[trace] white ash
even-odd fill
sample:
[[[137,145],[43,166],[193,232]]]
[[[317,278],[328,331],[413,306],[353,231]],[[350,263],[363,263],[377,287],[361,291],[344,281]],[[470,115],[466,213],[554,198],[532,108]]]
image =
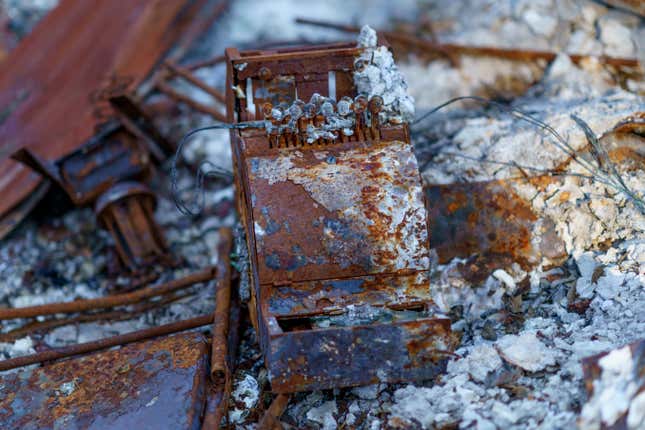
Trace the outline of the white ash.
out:
[[[599,3],[574,0],[483,0],[470,0],[458,2],[447,0],[440,0],[424,3],[424,14],[433,21],[436,35],[443,42],[516,48],[562,51],[569,53],[629,57],[634,55],[635,45],[634,30],[642,25],[636,16],[606,7]],[[470,13],[477,9],[477,14]]]
[[[335,416],[338,412],[338,409],[335,401],[331,400],[323,403],[319,406],[309,410],[306,415],[307,419],[321,425],[321,430],[334,430],[338,427]]]
[[[501,338],[496,344],[497,349],[502,357],[508,362],[530,372],[534,372],[542,370],[549,366],[556,364],[556,355],[552,349],[548,347],[538,339],[535,333],[526,331],[519,335],[507,335]]]
[[[599,360],[598,364],[601,370],[600,378],[593,383],[593,394],[582,410],[579,424],[581,428],[597,428],[614,425],[621,417],[629,411],[628,422],[628,429],[639,429],[644,423],[642,406],[643,398],[638,392],[644,383],[643,376],[638,374],[635,367],[636,363],[629,346],[625,346],[610,352]]]
[[[489,377],[502,368],[503,363],[496,349],[491,344],[481,344],[458,351],[459,354],[468,354],[463,358],[452,361],[448,364],[448,369],[449,373],[468,373],[473,380],[480,383],[486,382]]]
[[[259,399],[260,392],[257,380],[251,375],[247,374],[243,379],[235,381],[235,385],[231,394],[232,399],[234,403],[234,407],[229,412],[229,417],[232,423],[241,423],[248,414],[251,409],[255,407]]]
[[[391,52],[385,46],[377,46],[376,32],[367,25],[362,28],[358,38],[358,46],[363,49],[355,62],[363,62],[362,69],[354,69],[354,82],[358,93],[367,95],[369,99],[375,96],[383,97],[383,109],[380,115],[383,122],[407,122],[413,119],[415,113],[414,100],[407,92],[407,85],[394,60]]]

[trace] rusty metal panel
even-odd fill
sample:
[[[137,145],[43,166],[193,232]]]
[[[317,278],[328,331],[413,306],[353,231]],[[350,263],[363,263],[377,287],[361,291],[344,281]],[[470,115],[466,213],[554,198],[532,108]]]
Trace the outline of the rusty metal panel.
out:
[[[208,344],[201,334],[190,333],[170,336],[129,345],[122,348],[6,375],[0,379],[0,421],[4,430],[26,430],[52,428],[95,429],[190,429],[199,428],[200,418],[204,406],[208,365]]]
[[[312,331],[305,330],[279,335],[273,340],[267,361],[273,375],[271,382],[273,391],[278,393],[378,383],[383,381],[394,382],[431,379],[444,371],[448,357],[445,353],[453,348],[450,332],[450,319],[429,318],[390,324],[376,324],[345,328],[332,328]]]
[[[266,287],[268,312],[277,318],[284,317],[298,317],[303,316],[333,314],[349,306],[355,306],[367,304],[380,304],[387,307],[404,309],[431,302],[430,280],[428,271],[422,271],[409,275],[379,275],[304,282]]]
[[[276,151],[274,156],[248,158],[246,163],[251,193],[259,276],[262,284],[335,278],[380,273],[392,273],[404,270],[423,270],[429,267],[427,227],[420,176],[411,145],[396,142],[362,143],[349,147],[332,145],[314,150],[296,150]]]
[[[437,251],[440,263],[446,263],[456,257],[465,258],[474,254],[507,257],[522,264],[526,267],[537,263],[544,257],[556,260],[566,256],[564,244],[555,231],[555,224],[547,219],[539,219],[533,212],[528,202],[518,196],[513,190],[513,182],[528,181],[524,179],[510,179],[471,183],[455,183],[444,185],[428,185],[424,187],[428,209],[430,240],[431,247]],[[539,233],[540,241],[534,240],[534,233]],[[541,178],[533,178],[533,182]]]
[[[0,66],[0,169],[5,173],[0,188],[3,198],[0,202],[0,214],[6,213],[34,190],[42,179],[8,157],[19,148],[26,148],[45,161],[54,161],[71,152],[90,139],[95,134],[95,127],[114,114],[109,102],[110,94],[132,91],[146,78],[163,53],[173,46],[184,32],[193,25],[191,21],[203,6],[204,1],[173,0],[86,1],[62,0],[19,45]]]

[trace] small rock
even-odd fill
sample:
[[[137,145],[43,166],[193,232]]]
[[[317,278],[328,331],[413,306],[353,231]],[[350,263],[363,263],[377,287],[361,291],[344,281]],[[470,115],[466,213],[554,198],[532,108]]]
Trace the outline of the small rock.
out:
[[[509,290],[509,292],[513,292],[516,288],[516,284],[512,276],[502,269],[496,269],[492,274],[492,276],[501,282],[504,283]]]
[[[501,338],[496,344],[498,351],[503,358],[510,363],[530,372],[536,372],[556,363],[555,356],[555,352],[542,343],[533,332],[525,332],[519,335],[507,335]]]
[[[358,397],[365,400],[373,400],[377,398],[379,393],[379,384],[374,384],[366,386],[356,387],[352,389],[352,392]]]
[[[625,274],[621,273],[615,269],[605,270],[605,275],[598,279],[597,284],[596,291],[602,298],[607,299],[612,299],[616,297],[620,291],[620,287],[621,287],[625,280]]]
[[[338,413],[338,409],[335,401],[331,400],[323,403],[318,407],[313,408],[308,411],[306,415],[307,419],[314,422],[318,423],[322,425],[322,430],[333,430],[337,428],[337,423],[334,415]]]
[[[556,28],[557,24],[557,19],[552,16],[548,15],[534,9],[530,9],[524,13],[523,17],[533,32],[540,35],[547,37],[551,36],[554,32]]]
[[[10,357],[15,357],[22,356],[35,353],[33,341],[29,336],[16,340],[10,348],[8,352],[9,352]]]
[[[482,382],[486,381],[488,375],[494,372],[501,367],[503,363],[494,347],[484,344],[472,348],[467,356],[461,360],[451,361],[448,365],[448,369],[450,373],[454,373],[467,372],[475,381]]]
[[[481,334],[482,338],[488,340],[493,341],[497,340],[497,334],[495,328],[495,324],[490,320],[486,320],[483,327],[482,326]]]

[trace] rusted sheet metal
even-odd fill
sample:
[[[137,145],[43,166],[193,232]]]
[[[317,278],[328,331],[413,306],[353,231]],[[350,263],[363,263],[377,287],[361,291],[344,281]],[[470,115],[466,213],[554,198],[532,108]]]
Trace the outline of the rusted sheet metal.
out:
[[[161,56],[192,28],[194,19],[208,2],[181,0],[136,0],[124,2],[64,0],[45,17],[0,66],[0,170],[4,172],[0,190],[3,196],[0,202],[0,215],[17,205],[36,188],[42,179],[8,157],[20,148],[28,149],[35,156],[45,161],[53,162],[69,154],[92,138],[98,125],[114,115],[108,98],[116,92],[125,93],[132,91],[146,78]]]
[[[599,427],[595,428],[617,430],[642,428],[645,424],[645,414],[642,409],[645,396],[645,340],[640,340],[620,348],[582,359],[582,364],[585,386],[590,402],[584,406],[581,419],[588,424],[592,421],[591,417],[595,416],[598,420]],[[621,397],[620,403],[623,407],[618,414],[613,410],[608,414],[601,414],[596,408],[606,406],[605,403],[614,401],[617,396]],[[617,367],[627,375],[616,375]],[[603,362],[610,354],[614,355],[609,362]],[[629,400],[625,404],[624,400]]]
[[[641,16],[641,17],[645,17],[645,3],[641,0],[603,0],[604,3],[608,4],[617,8],[626,10],[632,12]]]
[[[4,214],[4,216],[0,217],[0,240],[6,236],[17,227],[20,222],[27,216],[46,194],[49,190],[52,182],[47,180],[41,182],[32,193],[31,193],[17,205]]]
[[[53,428],[97,429],[198,429],[204,405],[208,366],[208,344],[200,333],[187,333],[129,345],[117,350],[99,353],[38,368],[5,375],[0,380],[0,421],[5,430],[19,430]]]
[[[304,317],[312,315],[334,314],[349,306],[356,306],[364,304],[380,304],[396,309],[411,307],[425,303],[431,302],[430,280],[428,272],[422,271],[409,275],[382,275],[362,276],[358,278],[344,278],[293,283],[286,285],[275,285],[264,289],[267,296],[268,311],[277,318],[286,317]]]
[[[76,205],[84,205],[91,204],[103,193],[124,179],[145,178],[150,175],[150,156],[148,151],[136,137],[119,125],[113,124],[76,150],[59,159],[50,162],[39,157],[27,149],[20,149],[13,157],[58,184],[67,194]]]
[[[555,231],[555,224],[547,219],[539,219],[532,210],[529,203],[517,195],[513,190],[513,182],[527,181],[527,179],[510,179],[471,183],[455,183],[444,185],[426,185],[424,189],[428,208],[430,240],[431,247],[437,251],[440,263],[446,263],[456,257],[465,258],[475,254],[487,256],[498,256],[498,260],[508,256],[513,261],[518,262],[526,268],[538,264],[544,257],[556,261],[566,256],[564,244]]]
[[[246,230],[252,281],[251,314],[269,370],[273,392],[284,393],[381,382],[432,378],[441,370],[448,352],[454,347],[448,320],[437,316],[430,294],[428,275],[430,264],[426,211],[420,175],[409,139],[407,124],[388,124],[379,119],[381,100],[356,97],[352,76],[358,50],[349,43],[315,47],[241,53],[228,48],[228,120],[239,121],[264,118],[273,124],[273,131],[250,128],[231,132],[239,208]],[[311,114],[297,118],[299,124],[281,133],[282,119],[268,116],[274,103],[295,103],[294,97],[306,98],[315,93],[340,100],[348,96],[354,113],[351,133],[340,133],[337,138],[304,136],[309,126],[319,127],[325,120],[323,108],[316,107],[317,96],[309,103]],[[336,112],[331,101],[326,110]],[[335,85],[328,83],[333,74]]]
[[[409,144],[394,141],[390,142],[335,145],[319,149],[280,151],[272,156],[246,158],[246,164],[251,194],[259,277],[264,284],[360,276],[370,274],[425,270],[429,265],[427,226],[421,184],[416,161]]]
[[[163,233],[154,220],[154,211],[156,204],[156,196],[149,188],[138,182],[129,181],[119,183],[108,190],[97,200],[95,210],[98,219],[102,226],[108,230],[115,240],[116,249],[119,257],[125,266],[133,270],[154,262],[168,257],[168,248]]]
[[[315,389],[327,389],[345,386],[374,384],[382,381],[395,382],[432,379],[445,370],[446,352],[454,348],[450,335],[450,320],[434,318],[388,324],[372,324],[364,326],[322,329],[314,331],[302,330],[277,335],[272,340],[267,359],[268,366],[272,374],[271,383],[273,391],[279,393]]]

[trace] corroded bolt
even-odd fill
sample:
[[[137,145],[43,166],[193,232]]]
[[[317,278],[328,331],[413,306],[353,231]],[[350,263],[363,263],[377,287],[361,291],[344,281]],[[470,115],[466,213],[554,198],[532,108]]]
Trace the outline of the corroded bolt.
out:
[[[383,98],[377,95],[374,95],[369,101],[368,107],[371,114],[375,115],[382,111],[382,110],[384,103]]]
[[[262,80],[267,81],[271,79],[272,77],[272,73],[270,69],[265,66],[263,67],[261,67],[258,73],[258,77]]]
[[[375,95],[369,100],[368,108],[370,112],[370,126],[372,138],[378,141],[380,139],[379,120],[379,114],[382,110],[384,102],[382,97]]]
[[[366,97],[362,95],[358,95],[354,100],[353,109],[354,107],[354,112],[358,114],[365,112],[366,109],[368,104],[368,101]]]
[[[263,104],[262,108],[262,112],[265,119],[270,119],[272,114],[273,106],[270,102],[267,102]]]
[[[313,118],[315,115],[316,111],[316,107],[313,103],[308,103],[304,105],[303,112],[305,117],[308,118]]]
[[[364,71],[368,63],[366,60],[362,59],[357,59],[354,63],[354,70],[359,73]]]
[[[350,114],[352,102],[351,98],[348,97],[344,97],[338,102],[337,107],[338,114],[344,117]]]

